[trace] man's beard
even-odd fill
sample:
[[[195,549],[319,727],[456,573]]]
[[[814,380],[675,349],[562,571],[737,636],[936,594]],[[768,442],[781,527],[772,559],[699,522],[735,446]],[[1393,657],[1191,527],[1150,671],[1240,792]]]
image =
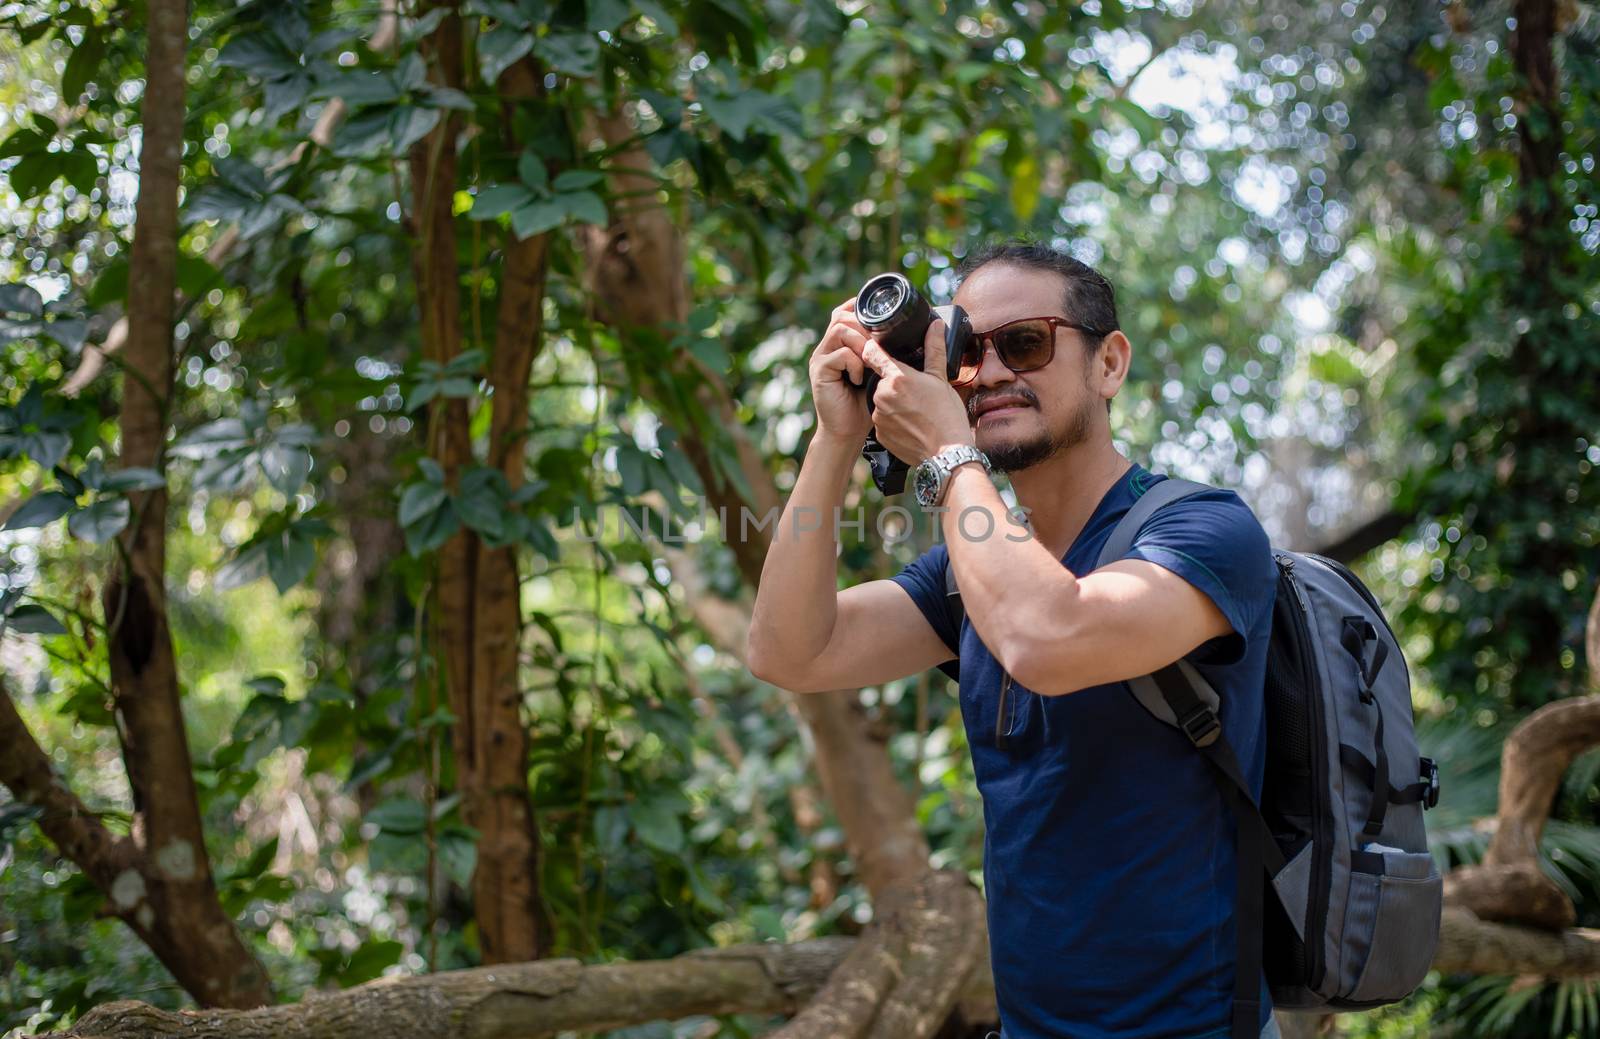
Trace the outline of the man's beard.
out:
[[[1070,417],[1066,427],[1058,433],[1048,430],[1030,439],[1009,441],[994,448],[984,448],[993,470],[1008,473],[1023,470],[1039,464],[1087,439],[1092,429],[1092,409],[1095,403],[1094,397],[1086,397]],[[1033,407],[1039,407],[1035,397]]]

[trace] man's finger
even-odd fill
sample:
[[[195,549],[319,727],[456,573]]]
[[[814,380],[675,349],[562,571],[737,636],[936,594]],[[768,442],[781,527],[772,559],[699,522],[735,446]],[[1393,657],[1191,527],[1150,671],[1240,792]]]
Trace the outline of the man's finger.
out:
[[[865,367],[859,356],[853,351],[844,347],[840,347],[820,357],[822,370],[835,370],[843,372],[847,381],[854,386],[858,387],[864,384],[864,375]]]
[[[895,375],[909,373],[915,370],[890,356],[876,340],[868,339],[860,352],[861,359],[882,378],[888,378]]]
[[[847,324],[835,323],[830,325],[824,336],[814,350],[814,356],[821,357],[843,347],[848,348],[859,355],[861,345],[867,340],[865,335]]]

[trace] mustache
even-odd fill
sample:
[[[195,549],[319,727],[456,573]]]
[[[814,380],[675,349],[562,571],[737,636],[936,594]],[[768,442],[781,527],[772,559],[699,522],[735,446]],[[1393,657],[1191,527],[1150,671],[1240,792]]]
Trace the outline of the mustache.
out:
[[[1021,399],[1030,406],[1038,408],[1038,399],[1031,389],[1024,387],[1017,387],[992,391],[981,394],[974,394],[967,403],[967,408],[970,419],[975,421],[978,416],[977,409],[984,405],[987,401],[1002,399]]]

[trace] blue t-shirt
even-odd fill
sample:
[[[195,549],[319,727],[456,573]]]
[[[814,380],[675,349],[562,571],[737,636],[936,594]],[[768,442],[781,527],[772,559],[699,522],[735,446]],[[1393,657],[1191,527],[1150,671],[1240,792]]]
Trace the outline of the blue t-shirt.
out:
[[[984,870],[993,973],[1004,1039],[1185,1039],[1227,1028],[1230,1018],[1235,958],[1235,842],[1232,816],[1201,756],[1180,731],[1153,718],[1121,682],[1045,697],[1013,682],[1006,698],[1008,732],[1003,750],[995,743],[1002,671],[969,621],[953,624],[943,584],[948,547],[940,543],[894,576],[959,659],[959,700],[985,816]],[[1125,558],[1148,560],[1181,576],[1214,601],[1234,630],[1197,648],[1187,657],[1219,693],[1221,724],[1258,799],[1265,765],[1263,684],[1277,573],[1266,535],[1250,509],[1231,491],[1213,489],[1167,505],[1146,522]],[[1162,478],[1135,464],[1105,495],[1062,561],[1077,577],[1090,573],[1110,532],[1140,494]],[[1271,1016],[1263,979],[1263,1025]]]

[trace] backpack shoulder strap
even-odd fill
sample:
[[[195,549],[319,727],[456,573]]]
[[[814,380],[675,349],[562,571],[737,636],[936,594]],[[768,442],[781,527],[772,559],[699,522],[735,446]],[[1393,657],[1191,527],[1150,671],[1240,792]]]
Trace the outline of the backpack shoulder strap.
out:
[[[1140,496],[1111,532],[1101,550],[1096,565],[1101,566],[1120,558],[1130,549],[1140,529],[1154,513],[1165,506],[1181,499],[1214,488],[1194,482],[1172,477],[1158,482]]]
[[[1167,668],[1166,683],[1159,683],[1156,675],[1145,675],[1127,681],[1128,688],[1143,707],[1157,719],[1181,729],[1193,740],[1206,737],[1209,727],[1215,725],[1219,698],[1202,676],[1181,659]],[[1160,509],[1179,500],[1213,488],[1191,481],[1169,478],[1156,483],[1140,496],[1109,535],[1097,559],[1096,566],[1103,566],[1123,557],[1131,547],[1140,529]]]

